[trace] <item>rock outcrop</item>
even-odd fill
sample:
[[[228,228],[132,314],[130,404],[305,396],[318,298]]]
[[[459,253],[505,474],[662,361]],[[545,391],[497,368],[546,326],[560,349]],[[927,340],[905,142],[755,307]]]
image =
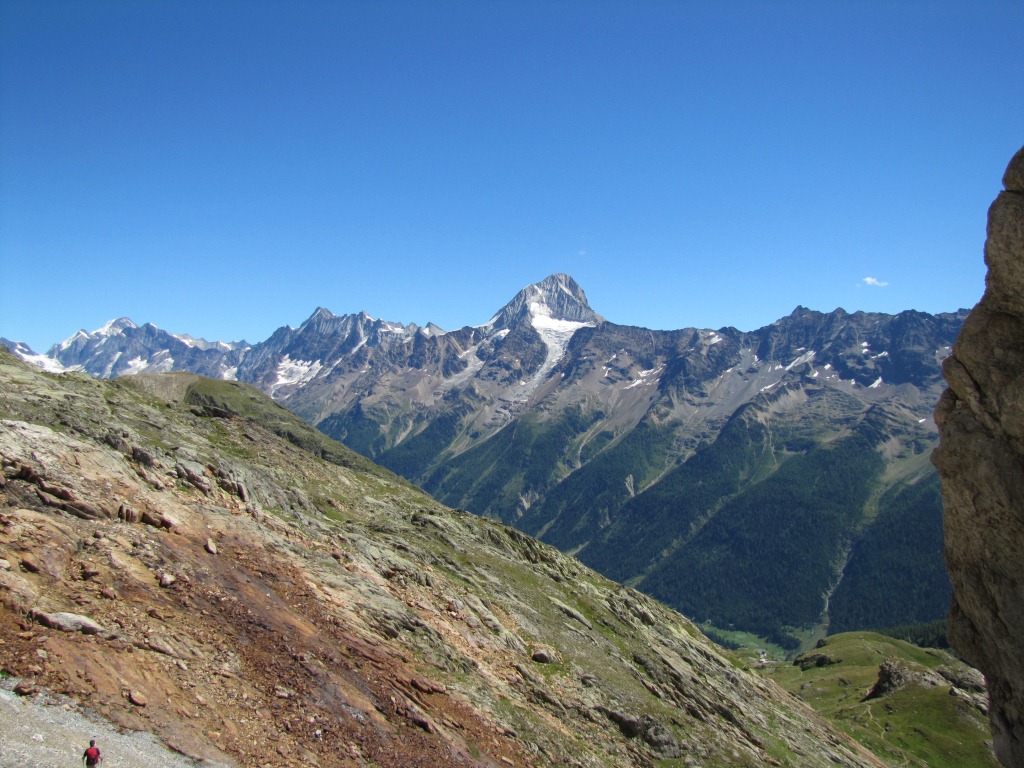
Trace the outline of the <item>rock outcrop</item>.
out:
[[[949,618],[949,636],[956,648],[986,675],[991,697],[990,715],[997,757],[1007,766],[1024,766],[1024,601],[1024,353],[1024,147],[1013,157],[1003,179],[1004,188],[990,208],[984,258],[988,269],[985,294],[966,320],[951,356],[944,362],[944,374],[949,384],[936,409],[936,421],[940,427],[940,447],[932,458],[941,475],[945,510],[945,555],[955,592]]]

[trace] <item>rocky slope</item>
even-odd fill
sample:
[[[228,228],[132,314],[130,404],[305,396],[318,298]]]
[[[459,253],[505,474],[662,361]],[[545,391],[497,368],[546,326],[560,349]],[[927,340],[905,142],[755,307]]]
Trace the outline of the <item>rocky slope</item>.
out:
[[[42,374],[0,351],[0,666],[26,697],[44,689],[67,695],[120,727],[154,733],[178,751],[220,765],[341,766],[865,766],[884,766],[797,701],[720,653],[686,619],[635,591],[611,583],[573,560],[499,523],[445,508],[387,471],[374,468],[246,386],[183,374],[146,375],[104,382],[78,374]]]
[[[254,345],[211,345],[120,320],[92,334],[79,334],[51,350],[47,365],[76,366],[96,376],[175,368],[252,383],[326,433],[421,486],[444,503],[504,521],[559,547],[614,578],[632,584],[701,620],[747,629],[791,647],[808,633],[933,621],[944,616],[950,592],[941,557],[941,510],[936,475],[926,459],[937,439],[931,413],[942,387],[940,365],[961,325],[962,314],[816,312],[802,307],[770,326],[746,334],[731,328],[660,331],[616,325],[597,315],[572,277],[558,274],[524,289],[485,324],[448,332],[319,309],[297,329],[281,328],[268,340]],[[765,514],[766,501],[785,496],[785,505]]]
[[[988,269],[985,294],[966,321],[944,370],[949,385],[936,410],[942,441],[933,459],[941,475],[945,503],[946,557],[954,587],[954,599],[949,621],[949,636],[957,648],[986,675],[990,688],[992,724],[998,758],[1008,766],[1024,766],[1024,608],[1024,518],[1021,506],[1024,495],[1024,147],[1014,156],[1003,178],[1004,188],[989,210],[985,259]]]

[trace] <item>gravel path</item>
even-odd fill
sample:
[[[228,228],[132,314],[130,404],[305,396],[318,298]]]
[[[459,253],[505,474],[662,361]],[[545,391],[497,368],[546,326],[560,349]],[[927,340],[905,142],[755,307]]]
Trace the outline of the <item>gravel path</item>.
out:
[[[83,765],[81,757],[90,740],[95,738],[104,758],[101,768],[195,768],[201,765],[210,768],[228,768],[222,765],[200,763],[169,750],[150,734],[141,732],[121,732],[109,723],[90,717],[68,699],[41,694],[30,698],[15,695],[12,690],[18,679],[4,677],[0,682],[0,768],[73,768]]]

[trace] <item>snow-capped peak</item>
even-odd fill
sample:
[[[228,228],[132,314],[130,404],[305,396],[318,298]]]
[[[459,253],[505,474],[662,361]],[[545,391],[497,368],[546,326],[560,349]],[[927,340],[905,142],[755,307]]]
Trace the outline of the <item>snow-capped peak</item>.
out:
[[[431,322],[428,322],[427,326],[418,328],[417,332],[428,337],[445,335],[448,333],[444,329]]]
[[[130,319],[126,317],[122,317],[115,320],[111,320],[106,323],[100,328],[94,331],[89,335],[93,337],[106,337],[120,334],[127,330],[137,328],[136,324]]]
[[[602,317],[592,310],[588,303],[584,292],[571,276],[563,273],[556,273],[535,284],[525,287],[488,322],[483,327],[490,327],[496,330],[511,327],[527,319],[536,327],[538,318],[588,325],[595,325],[603,321]],[[548,320],[540,320],[542,325]]]
[[[304,325],[312,322],[321,321],[337,320],[337,316],[329,310],[323,307],[317,307],[313,314],[302,324]]]
[[[74,334],[66,339],[57,346],[61,350],[66,350],[76,343],[77,340],[88,340],[91,336],[83,330],[79,330]]]

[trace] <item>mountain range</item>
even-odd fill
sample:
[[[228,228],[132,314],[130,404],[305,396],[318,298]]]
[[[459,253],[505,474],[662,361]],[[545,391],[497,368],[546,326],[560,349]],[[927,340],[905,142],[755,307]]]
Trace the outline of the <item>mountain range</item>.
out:
[[[317,428],[421,487],[443,503],[505,522],[719,630],[751,632],[787,648],[806,645],[826,632],[922,623],[941,619],[949,603],[950,586],[942,562],[941,503],[936,475],[927,459],[938,438],[931,414],[943,386],[940,369],[967,313],[821,313],[801,307],[767,327],[745,333],[734,328],[655,330],[610,323],[591,308],[581,287],[568,275],[556,274],[523,289],[485,324],[448,331],[375,319],[365,313],[338,316],[320,307],[298,328],[282,327],[263,342],[206,342],[121,318],[92,333],[80,332],[42,355],[7,341],[13,352],[50,370],[79,370],[100,378],[177,369],[252,384]]]
[[[499,522],[447,508],[414,486],[337,443],[248,385],[176,372],[100,380],[79,374],[48,375],[0,352],[0,765],[62,765],[78,758],[83,738],[97,738],[109,765],[316,768],[563,768],[911,766],[990,768],[994,765],[986,740],[984,679],[948,654],[857,633],[835,636],[791,664],[729,653],[708,640],[689,620],[641,593],[610,581],[559,551]]]

